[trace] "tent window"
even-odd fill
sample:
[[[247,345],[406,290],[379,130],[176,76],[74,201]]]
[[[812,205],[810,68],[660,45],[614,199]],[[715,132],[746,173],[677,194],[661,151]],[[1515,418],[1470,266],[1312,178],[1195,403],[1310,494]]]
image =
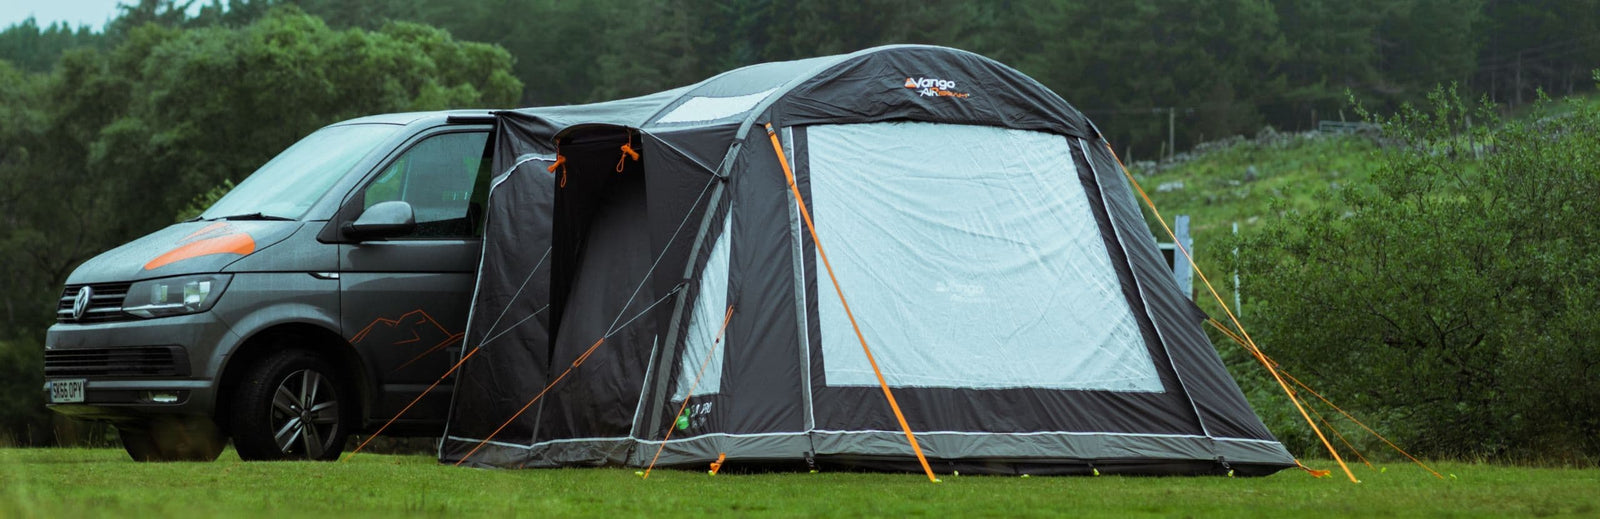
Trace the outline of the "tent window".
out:
[[[1025,387],[1060,389],[1158,392],[1164,390],[1096,225],[1065,138],[1045,133],[976,126],[900,122],[817,126],[809,129],[810,171],[816,225],[840,283],[888,382],[893,386],[991,389]],[[876,386],[877,382],[845,315],[838,296],[823,279],[818,295],[826,381],[831,386]]]
[[[727,307],[731,221],[731,209],[724,220],[721,232],[715,242],[702,274],[684,348],[679,362],[680,372],[675,387],[672,400],[680,402],[689,397],[697,373],[721,330]],[[728,344],[717,347],[693,391],[695,395],[718,394],[721,384],[721,376],[724,354]]]
[[[775,90],[768,90],[761,92],[741,96],[719,97],[693,97],[659,118],[655,123],[662,124],[714,121],[738,115],[750,111]]]

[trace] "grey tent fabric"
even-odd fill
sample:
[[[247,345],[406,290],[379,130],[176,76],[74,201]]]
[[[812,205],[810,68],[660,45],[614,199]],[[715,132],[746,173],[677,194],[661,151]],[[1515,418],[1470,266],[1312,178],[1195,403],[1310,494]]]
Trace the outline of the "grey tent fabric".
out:
[[[587,105],[497,112],[497,179],[491,194],[484,257],[465,350],[482,349],[463,365],[440,461],[497,467],[628,466],[702,466],[724,456],[730,466],[915,469],[918,464],[880,390],[822,260],[824,252],[901,408],[935,469],[985,473],[1271,474],[1294,461],[1256,417],[1201,329],[1205,316],[1178,290],[1102,136],[1079,111],[1032,79],[988,58],[950,48],[904,45],[737,69],[687,87],[631,99]],[[775,137],[795,178],[792,189],[772,142]],[[802,201],[818,227],[814,237],[800,218]]]

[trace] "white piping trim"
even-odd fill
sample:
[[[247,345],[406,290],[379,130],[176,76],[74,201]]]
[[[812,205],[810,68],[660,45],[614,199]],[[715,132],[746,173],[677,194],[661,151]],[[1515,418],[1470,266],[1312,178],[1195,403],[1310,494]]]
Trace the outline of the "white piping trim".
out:
[[[485,442],[490,445],[494,445],[500,447],[509,448],[528,449],[532,446],[490,440],[492,441]],[[484,443],[481,439],[470,438],[466,438],[455,436],[445,436],[446,440],[473,444]]]
[[[1091,177],[1095,178],[1101,205],[1105,209],[1108,222],[1112,228],[1113,240],[1124,253],[1124,259],[1128,265],[1130,276],[1134,282],[1147,318],[1161,342],[1160,347],[1168,358],[1169,364],[1180,387],[1182,398],[1190,404],[1202,432],[1206,437],[1215,439],[1206,425],[1205,420],[1189,390],[1188,384],[1184,380],[1167,346],[1167,339],[1155,322],[1154,313],[1145,294],[1147,293],[1143,283],[1133,271],[1132,259],[1127,247],[1119,237],[1115,235],[1117,228],[1117,220],[1105,195],[1106,186],[1100,185],[1099,177],[1085,139],[1077,138],[1078,143]]]
[[[549,440],[532,444],[517,444],[490,440],[486,443],[510,448],[533,449],[541,446],[564,443],[589,442],[612,442],[634,440],[632,437],[606,437],[602,438],[580,438]],[[449,439],[455,441],[477,443],[485,443],[482,439],[448,436]]]
[[[802,405],[804,413],[803,424],[806,429],[815,428],[814,401],[812,383],[809,328],[808,296],[806,282],[803,237],[798,209],[799,202],[791,191],[785,191],[788,201],[789,228],[791,241],[791,261],[794,272],[794,283],[799,345],[801,360],[800,370],[802,378],[801,383],[804,392]],[[793,127],[784,127],[781,136],[785,144],[784,150],[791,165],[797,164],[794,144]],[[801,172],[795,171],[796,176]]]
[[[938,435],[977,436],[1101,436],[1147,438],[1163,438],[1222,441],[1272,444],[1282,444],[1275,440],[1267,440],[1248,438],[1219,438],[1202,435],[1145,433],[1089,432],[1059,431],[1005,432],[947,431],[917,431],[917,436]],[[813,430],[818,434],[836,434],[840,435],[861,434],[881,434],[904,435],[903,431],[870,430],[850,431],[826,430]]]
[[[673,444],[715,438],[741,438],[796,437],[815,434],[850,435],[869,434],[904,435],[903,431],[871,430],[850,431],[828,430],[813,430],[808,432],[755,433],[708,433],[690,437],[663,441],[624,437],[581,438],[550,440],[527,445],[491,441],[487,443],[501,446],[531,449],[541,446],[565,443],[590,442],[613,442],[630,440],[647,445]],[[1138,438],[1162,438],[1281,445],[1279,441],[1248,438],[1213,437],[1198,435],[1143,433],[1088,432],[1056,431],[1011,432],[919,431],[918,436],[931,436],[935,435],[954,436],[1102,436]],[[450,440],[465,442],[482,442],[478,439],[449,436]]]
[[[663,441],[638,439],[634,440],[642,444],[657,445],[665,443],[673,443],[671,444],[690,442],[705,439],[748,438],[781,437],[803,437],[809,433],[803,432],[784,432],[782,433],[707,433],[691,437],[682,438]]]

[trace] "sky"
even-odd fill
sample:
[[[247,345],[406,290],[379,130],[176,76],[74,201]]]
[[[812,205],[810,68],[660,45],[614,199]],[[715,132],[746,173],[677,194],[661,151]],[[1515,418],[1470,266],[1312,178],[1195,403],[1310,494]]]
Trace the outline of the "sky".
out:
[[[74,28],[85,24],[96,30],[102,30],[106,22],[118,13],[117,5],[128,0],[0,0],[0,28],[8,27],[23,21],[31,15],[35,18],[39,26],[44,27],[59,21],[67,22]],[[192,8],[197,10],[200,5],[207,2],[196,2]]]

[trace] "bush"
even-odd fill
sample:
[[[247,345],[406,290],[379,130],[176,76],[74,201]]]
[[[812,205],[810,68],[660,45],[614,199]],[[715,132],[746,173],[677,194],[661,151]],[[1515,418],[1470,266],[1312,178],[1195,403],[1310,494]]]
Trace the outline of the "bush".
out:
[[[45,445],[53,442],[53,428],[50,413],[45,409],[42,390],[43,384],[43,353],[41,345],[36,342],[27,340],[0,341],[0,395],[5,395],[0,400],[0,446],[15,445]]]
[[[1600,233],[1592,212],[1600,187],[1600,106],[1579,100],[1541,103],[1544,116],[1496,127],[1493,106],[1467,107],[1452,90],[1435,90],[1425,111],[1408,106],[1383,122],[1384,137],[1396,146],[1372,154],[1379,167],[1370,185],[1328,194],[1341,202],[1306,212],[1284,211],[1260,233],[1244,238],[1243,249],[1257,252],[1240,259],[1252,326],[1261,345],[1284,366],[1416,452],[1428,456],[1592,463],[1600,457],[1600,349],[1590,343],[1600,331]],[[1306,442],[1303,430],[1285,435]]]

